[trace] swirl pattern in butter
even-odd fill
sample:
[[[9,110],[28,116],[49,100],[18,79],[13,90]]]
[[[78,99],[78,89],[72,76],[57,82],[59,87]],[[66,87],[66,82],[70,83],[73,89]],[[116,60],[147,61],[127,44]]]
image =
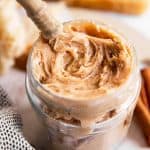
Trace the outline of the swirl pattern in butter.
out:
[[[126,81],[130,73],[131,68],[132,64],[132,55],[130,50],[126,43],[122,39],[119,35],[108,29],[94,23],[81,21],[75,21],[77,22],[66,23],[64,26],[64,32],[57,36],[56,38],[49,41],[44,41],[41,37],[36,44],[33,50],[32,57],[32,63],[33,73],[36,79],[41,83],[43,87],[60,96],[69,98],[77,100],[82,100],[98,98],[100,96],[107,93],[108,91],[118,87]]]

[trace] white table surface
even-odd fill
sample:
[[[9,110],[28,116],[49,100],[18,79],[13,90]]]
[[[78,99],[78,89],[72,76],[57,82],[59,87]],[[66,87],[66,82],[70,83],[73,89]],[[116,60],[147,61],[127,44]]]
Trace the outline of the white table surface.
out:
[[[146,58],[146,59],[150,59],[150,11],[149,11],[142,15],[137,17],[133,16],[122,15],[111,13],[106,13],[98,11],[90,11],[79,9],[70,9],[66,8],[64,5],[60,4],[56,6],[54,2],[51,6],[51,8],[58,19],[62,21],[66,21],[70,20],[74,18],[86,18],[100,20],[113,24],[114,27],[121,28],[121,33],[122,31],[127,34],[125,36],[130,37],[130,41],[133,41],[133,44],[135,44],[135,47],[140,55],[139,59],[142,60]],[[26,96],[24,85],[25,73],[14,69],[12,69],[4,76],[0,77],[0,84],[6,89],[10,96],[14,104],[22,115],[24,127],[24,134],[28,140],[29,141],[35,145],[41,146],[42,144],[45,140],[45,136],[46,132],[43,128],[43,126],[38,123],[38,120],[33,112]],[[120,150],[144,150],[148,149],[150,150],[150,148],[146,148],[146,144],[143,136],[135,120],[134,119],[131,126],[127,137],[121,145],[119,149]],[[142,50],[142,53],[139,51]]]

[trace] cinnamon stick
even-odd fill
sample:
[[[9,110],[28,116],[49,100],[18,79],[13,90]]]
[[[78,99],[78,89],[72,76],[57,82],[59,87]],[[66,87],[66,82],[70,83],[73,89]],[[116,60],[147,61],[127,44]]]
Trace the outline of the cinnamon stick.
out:
[[[147,142],[149,146],[150,144],[150,135],[148,138],[147,136]]]
[[[143,69],[141,72],[142,76],[144,80],[145,87],[147,95],[148,102],[149,104],[149,109],[150,107],[150,66],[149,68]]]
[[[140,92],[141,99],[144,104],[147,108],[148,109],[149,109],[149,105],[147,95],[147,91],[146,90],[144,81],[142,81],[141,90],[141,94]]]
[[[150,104],[150,100],[149,97],[148,97],[150,93],[148,93],[150,89],[150,69],[148,68],[146,68],[141,71],[142,79],[141,91],[137,105],[135,111],[136,117],[137,117],[139,121],[139,125],[140,125],[143,132],[146,138],[146,140],[149,147],[150,145],[150,106],[149,108]]]
[[[140,96],[139,99],[139,100],[136,107],[135,111],[137,116],[139,120],[140,125],[143,131],[145,136],[148,138],[150,138],[150,112],[149,111],[144,104]],[[150,143],[148,143],[149,145],[150,147]]]

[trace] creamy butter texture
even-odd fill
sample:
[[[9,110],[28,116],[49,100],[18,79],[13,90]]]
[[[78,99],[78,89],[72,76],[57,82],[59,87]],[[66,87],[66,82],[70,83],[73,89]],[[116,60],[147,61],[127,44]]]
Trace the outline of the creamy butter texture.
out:
[[[105,150],[114,148],[126,136],[133,114],[140,88],[140,78],[137,63],[136,54],[134,48],[119,34],[109,27],[101,23],[99,24],[92,22],[82,20],[84,21],[72,21],[64,24],[64,30],[56,38],[45,41],[41,36],[33,47],[33,50],[29,58],[27,70],[28,74],[26,82],[27,91],[30,99],[36,111],[39,110],[41,119],[46,123],[50,137],[50,148],[56,149],[85,150],[96,150],[98,149]]]
[[[84,22],[76,21],[78,22],[66,23],[64,26],[64,32],[57,36],[56,38],[49,41],[45,41],[41,38],[37,43],[34,48],[32,56],[33,64],[33,73],[38,81],[47,89],[54,93],[63,97],[73,98],[77,99],[91,99],[96,98],[110,90],[119,86],[126,80],[130,72],[131,68],[132,59],[130,50],[123,42],[121,38],[115,33],[91,22]]]

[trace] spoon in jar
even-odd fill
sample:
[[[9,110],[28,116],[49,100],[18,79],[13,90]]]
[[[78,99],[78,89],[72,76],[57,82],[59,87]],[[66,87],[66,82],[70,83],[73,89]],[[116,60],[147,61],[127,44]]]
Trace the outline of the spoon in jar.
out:
[[[41,0],[17,0],[17,2],[18,2],[24,7],[26,11],[28,16],[30,17],[40,30],[41,31],[44,38],[46,39],[50,39],[57,36],[60,32],[62,32],[63,25],[58,21],[54,18],[54,17],[50,12],[47,7],[46,3]]]

